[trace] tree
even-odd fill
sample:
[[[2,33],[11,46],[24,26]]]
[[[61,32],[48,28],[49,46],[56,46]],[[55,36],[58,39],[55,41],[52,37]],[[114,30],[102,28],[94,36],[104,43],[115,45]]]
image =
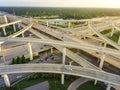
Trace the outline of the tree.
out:
[[[24,61],[24,63],[28,63],[30,60],[30,58],[26,58]]]
[[[12,59],[12,64],[17,64],[17,62],[15,58]]]
[[[17,64],[21,64],[22,62],[21,58],[20,58],[18,55],[16,59],[17,63]]]
[[[24,63],[27,63],[25,62],[26,60],[26,59],[24,55],[22,55],[21,59],[23,64]]]

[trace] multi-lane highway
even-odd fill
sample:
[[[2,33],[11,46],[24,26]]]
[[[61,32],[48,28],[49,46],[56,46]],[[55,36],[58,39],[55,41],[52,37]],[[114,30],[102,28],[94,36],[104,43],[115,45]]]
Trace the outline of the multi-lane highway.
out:
[[[80,67],[76,66],[65,65],[61,64],[62,65],[58,64],[23,64],[19,65],[1,65],[0,68],[0,72],[1,76],[2,74],[6,74],[21,73],[25,73],[38,72],[42,72],[57,73],[61,73],[73,75],[80,76],[88,78],[95,79],[105,82],[110,83],[114,85],[120,86],[120,76],[104,72],[105,71],[101,71],[88,68],[84,68],[79,66]]]

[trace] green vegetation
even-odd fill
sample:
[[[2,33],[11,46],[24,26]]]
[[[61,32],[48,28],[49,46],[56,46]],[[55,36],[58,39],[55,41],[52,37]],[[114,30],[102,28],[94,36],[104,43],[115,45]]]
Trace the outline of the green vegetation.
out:
[[[11,34],[15,33],[13,27],[14,26],[7,26],[6,28],[5,26],[6,33],[7,35],[6,36],[12,35]],[[0,27],[0,31],[2,35],[1,36],[5,37],[3,33],[2,27],[1,29]],[[16,32],[19,31],[18,27],[17,29],[16,27]]]
[[[26,58],[23,54],[22,57],[17,56],[17,58],[13,58],[12,60],[12,64],[22,64],[30,62],[30,58]],[[34,60],[40,57],[38,56],[40,55],[37,55],[33,56],[33,58]]]
[[[2,87],[4,88],[0,88],[0,90],[21,90],[17,87]]]
[[[90,81],[80,86],[77,90],[105,90],[101,85],[97,83],[95,86],[93,81]]]
[[[32,59],[36,59],[40,57],[39,55],[36,55],[32,57],[34,58]]]
[[[104,35],[110,33],[111,31],[111,29],[109,29],[99,32]],[[95,33],[93,36],[98,37]]]
[[[27,63],[31,60],[29,58],[25,58],[24,54],[22,57],[17,56],[17,58],[13,58],[12,60],[12,64],[22,64]]]
[[[71,19],[83,19],[92,18],[106,16],[116,16],[116,15],[120,16],[120,9],[109,9],[93,8],[56,8],[58,7],[54,8],[46,7],[47,8],[37,7],[0,7],[0,10],[3,11],[8,12],[13,14],[15,13],[16,15],[31,17],[44,18],[42,17],[46,18],[44,17],[49,18],[56,18]]]
[[[106,29],[108,30],[105,30],[101,32],[100,33],[104,35],[111,32],[111,29]]]
[[[22,90],[33,85],[43,82],[47,80],[48,80],[48,81],[50,85],[50,90],[67,90],[67,89],[70,84],[71,83],[73,83],[71,82],[75,80],[80,77],[73,76],[65,75],[65,84],[63,85],[62,86],[60,80],[61,82],[61,75],[60,74],[56,74],[42,73],[36,73],[23,80],[19,82],[12,87],[10,88],[18,88],[15,90]],[[13,89],[5,89],[5,86],[4,89],[3,88],[1,89],[0,90],[11,90]]]
[[[118,32],[114,34],[112,35],[114,36],[110,37],[109,38],[115,42],[119,42],[118,41],[120,34],[120,32]]]
[[[65,75],[65,84],[63,85],[62,86],[60,80],[61,82],[61,75],[59,74],[42,73],[36,73],[19,82],[12,87],[9,87],[14,89],[5,89],[5,87],[1,89],[0,90],[15,90],[14,88],[16,88],[16,90],[21,90],[25,89],[26,88],[45,81],[47,80],[48,81],[50,85],[48,86],[50,86],[50,90],[67,90],[68,86],[75,80],[78,78],[80,77],[78,77],[69,75]],[[95,84],[91,81],[89,82],[88,82],[79,87],[77,90],[105,90],[100,84],[94,85]]]

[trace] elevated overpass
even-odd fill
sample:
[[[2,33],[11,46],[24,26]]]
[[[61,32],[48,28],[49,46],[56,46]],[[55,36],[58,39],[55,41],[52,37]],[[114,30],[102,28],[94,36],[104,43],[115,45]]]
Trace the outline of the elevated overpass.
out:
[[[120,76],[112,74],[102,71],[92,69],[88,68],[84,68],[79,66],[74,66],[59,64],[23,64],[19,65],[1,65],[0,68],[0,73],[1,75],[8,74],[21,73],[25,73],[40,72],[53,73],[68,74],[78,76],[84,77],[92,79],[96,79],[100,81],[110,83],[114,85],[120,86]]]
[[[4,24],[2,24],[1,23],[0,28],[8,26],[22,22],[20,21],[22,20],[18,20],[16,21]]]
[[[31,42],[38,43],[42,43],[50,45],[59,45],[67,47],[75,48],[79,49],[88,50],[96,51],[105,53],[117,55],[120,55],[120,51],[118,50],[107,48],[102,47],[98,46],[90,45],[85,44],[87,45],[80,43],[74,42],[72,42],[68,41],[70,42],[60,41],[47,39],[43,39],[29,38],[8,38],[10,37],[6,38],[2,37],[1,36],[0,41],[5,42],[3,41],[8,42]]]

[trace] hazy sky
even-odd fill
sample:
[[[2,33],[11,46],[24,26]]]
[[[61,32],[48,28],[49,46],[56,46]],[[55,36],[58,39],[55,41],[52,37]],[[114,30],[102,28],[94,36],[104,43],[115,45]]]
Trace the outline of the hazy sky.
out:
[[[0,6],[34,6],[39,7],[37,6],[42,7],[96,7],[111,8],[120,8],[120,0],[0,0]]]

